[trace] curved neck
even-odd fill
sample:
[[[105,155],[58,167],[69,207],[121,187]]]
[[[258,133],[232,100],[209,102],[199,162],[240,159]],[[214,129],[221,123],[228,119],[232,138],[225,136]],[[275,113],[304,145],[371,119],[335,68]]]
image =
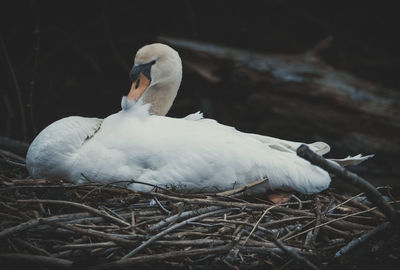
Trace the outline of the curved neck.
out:
[[[158,83],[152,86],[145,91],[142,97],[143,102],[146,104],[151,104],[150,111],[149,109],[150,114],[155,115],[165,116],[168,112],[171,107],[176,96],[180,85],[180,80],[174,80],[176,81],[162,82]]]

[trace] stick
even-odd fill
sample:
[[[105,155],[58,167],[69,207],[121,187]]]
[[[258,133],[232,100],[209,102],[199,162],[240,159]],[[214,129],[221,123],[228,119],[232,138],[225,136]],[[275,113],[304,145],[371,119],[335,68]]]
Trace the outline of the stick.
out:
[[[353,237],[353,233],[352,233],[348,231],[343,231],[335,228],[328,225],[324,225],[326,226],[321,227],[321,229],[331,232],[332,232],[339,235],[340,237],[344,237],[346,239],[351,239]]]
[[[231,208],[227,209],[222,209],[202,214],[203,215],[196,216],[188,219],[176,224],[161,232],[152,237],[148,240],[146,241],[138,247],[127,254],[123,257],[122,257],[121,261],[125,260],[134,255],[153,242],[172,231],[185,225],[189,223],[190,222],[194,221],[210,216],[217,214],[223,213],[235,210],[239,210],[240,209]]]
[[[239,250],[243,252],[254,253],[268,254],[270,256],[272,253],[281,254],[287,253],[274,244],[273,243],[274,247],[270,247],[258,246],[254,247],[246,246],[238,246]],[[291,249],[296,251],[298,254],[307,255],[313,255],[311,252],[302,250],[303,249],[291,247]]]
[[[29,229],[33,228],[39,225],[39,219],[32,219],[28,221],[15,226],[11,227],[5,229],[0,232],[0,239],[7,237],[12,234],[13,234]],[[86,213],[77,213],[73,214],[68,214],[56,216],[54,216],[46,218],[42,218],[42,220],[53,221],[65,221],[72,220],[76,218],[88,218],[90,214]]]
[[[155,195],[153,198],[156,203],[162,211],[163,211],[168,215],[172,214],[171,213],[171,211],[167,210],[159,201]]]
[[[325,217],[323,217],[322,220],[323,222],[327,222],[331,220],[335,220],[334,221],[331,225],[345,230],[370,230],[376,227],[374,226],[366,225],[358,223],[351,222],[342,220],[337,220],[333,218]]]
[[[274,239],[274,243],[286,253],[295,260],[305,265],[309,268],[315,270],[319,270],[319,268],[312,263],[307,259],[304,257],[300,255],[293,249],[285,246],[282,242],[275,238]]]
[[[184,198],[172,196],[160,193],[154,192],[147,193],[151,195],[156,195],[163,198],[172,200],[176,201],[180,201],[194,204],[213,205],[228,207],[248,208],[257,209],[267,209],[271,205],[256,203],[251,203],[231,202],[214,200],[210,199],[188,198]],[[298,215],[314,215],[314,214],[299,210],[289,208],[279,207],[286,204],[282,204],[270,210],[273,212],[282,212],[287,214]]]
[[[108,241],[110,242],[91,243],[81,244],[69,244],[62,246],[56,247],[55,250],[60,251],[68,250],[81,249],[89,249],[102,248],[115,247],[116,245],[116,243],[112,241]]]
[[[316,226],[320,225],[321,221],[321,204],[319,199],[317,195],[315,198],[315,202],[316,206],[315,208],[316,216]],[[311,239],[311,243],[315,246],[317,237],[320,229],[320,227],[317,227],[314,231]]]
[[[58,227],[75,232],[86,235],[89,235],[101,238],[110,241],[121,244],[121,245],[130,246],[131,246],[137,243],[136,242],[118,237],[117,237],[112,234],[110,234],[102,232],[89,229],[84,229],[76,227],[77,226],[62,224],[57,222],[45,220],[46,219],[40,219],[39,222],[45,224],[50,225],[54,227]]]
[[[7,228],[1,231],[0,234],[0,239],[4,238],[12,234],[23,231],[27,229],[32,228],[39,225],[39,223],[37,219],[33,219],[13,227]]]
[[[0,259],[14,262],[19,263],[19,262],[28,263],[38,264],[38,265],[50,267],[50,269],[58,268],[61,269],[71,269],[72,263],[72,261],[53,257],[34,255],[25,254],[7,253],[1,253],[0,255]]]
[[[264,211],[260,218],[259,218],[254,226],[245,240],[243,245],[245,245],[251,236],[254,232],[261,221],[267,213],[271,209],[277,206],[275,205],[273,206],[272,206]]]
[[[205,254],[212,254],[224,252],[230,249],[232,245],[228,244],[228,245],[221,246],[213,248],[207,248],[187,250],[179,251],[175,251],[150,255],[145,255],[109,263],[90,267],[87,270],[113,269],[117,267],[125,267],[133,265],[137,263],[150,262],[180,257],[195,256]]]
[[[25,158],[22,157],[9,151],[0,149],[0,154],[6,157],[6,158],[10,158],[15,160],[19,162],[19,163],[24,165],[25,167]]]
[[[235,189],[229,190],[215,194],[218,196],[230,196],[239,193],[243,193],[247,190],[265,182],[269,180],[266,178],[262,179],[245,185]]]
[[[79,203],[67,201],[57,200],[19,200],[16,202],[27,203],[42,203],[57,204],[61,204],[73,206],[87,211],[90,213],[98,215],[113,222],[123,226],[129,226],[131,225],[127,222],[111,215],[104,211],[101,211],[89,206]]]
[[[390,227],[390,223],[389,222],[385,222],[381,224],[374,229],[365,234],[358,238],[351,241],[346,245],[339,250],[335,255],[334,258],[337,258],[342,256],[352,250],[357,246],[363,243],[369,239],[371,237],[375,235],[379,232],[384,230]]]
[[[152,232],[155,231],[159,230],[169,225],[170,223],[182,220],[182,219],[189,218],[193,216],[213,211],[220,209],[220,207],[214,206],[209,206],[211,207],[207,207],[185,212],[171,216],[149,227],[148,231]]]
[[[294,235],[284,240],[286,241],[303,234],[315,229],[319,227],[324,226],[331,223],[353,216],[369,212],[377,208],[375,207],[373,208],[359,212],[358,212],[351,214],[338,218],[330,220],[317,226],[315,226],[311,228]]]
[[[100,208],[101,208],[113,215],[119,219],[126,222],[128,221],[123,217],[111,209],[105,206],[100,206]],[[128,222],[129,226],[131,225]]]
[[[348,202],[353,205],[360,208],[365,210],[370,208],[362,203],[354,200],[355,198],[360,196],[364,194],[363,192],[359,194],[350,198],[347,197],[341,194],[334,193],[334,196],[338,197],[339,199],[344,200],[344,202],[335,206],[334,208],[330,209],[330,211]],[[387,217],[379,211],[377,210],[375,210],[370,212],[381,219],[385,219]]]
[[[351,172],[337,164],[331,161],[325,159],[311,150],[309,148],[307,145],[302,144],[297,150],[297,154],[301,157],[322,168],[329,172],[346,179],[352,184],[357,187],[361,190],[364,191],[368,198],[377,205],[380,210],[387,216],[389,220],[395,224],[400,225],[400,214],[386,201],[375,187],[367,181],[361,177],[356,174]]]
[[[27,248],[36,253],[40,255],[49,256],[51,256],[51,254],[45,250],[34,245],[24,240],[19,238],[15,238],[14,241],[18,244]]]

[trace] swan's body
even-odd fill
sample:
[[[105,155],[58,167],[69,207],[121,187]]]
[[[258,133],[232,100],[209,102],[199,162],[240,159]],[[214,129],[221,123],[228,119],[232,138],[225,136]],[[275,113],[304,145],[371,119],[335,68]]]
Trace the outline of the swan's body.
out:
[[[330,176],[323,170],[298,157],[294,151],[301,143],[292,142],[254,134],[242,133],[231,127],[222,125],[213,120],[205,119],[199,114],[193,114],[182,119],[172,118],[164,116],[172,104],[179,86],[181,75],[180,59],[176,52],[164,45],[154,44],[145,47],[138,52],[135,63],[146,68],[151,67],[151,77],[144,72],[138,75],[136,70],[131,71],[134,82],[128,97],[123,99],[121,111],[104,119],[77,117],[68,117],[55,122],[42,131],[30,146],[27,156],[27,168],[33,177],[53,178],[58,177],[72,180],[79,183],[87,179],[103,182],[112,182],[131,179],[160,186],[171,185],[187,189],[219,190],[228,189],[253,182],[263,178],[268,178],[265,188],[289,188],[305,193],[314,193],[326,189],[330,182]],[[327,144],[319,142],[310,145],[312,149],[323,155],[330,150]],[[130,188],[134,190],[149,190],[148,186],[133,183]],[[369,157],[358,157],[347,159],[355,163],[360,162]],[[164,75],[164,69],[169,65],[179,66]],[[171,58],[163,59],[164,53],[171,53]],[[158,58],[154,58],[150,52],[158,53]],[[143,81],[147,84],[142,87]]]

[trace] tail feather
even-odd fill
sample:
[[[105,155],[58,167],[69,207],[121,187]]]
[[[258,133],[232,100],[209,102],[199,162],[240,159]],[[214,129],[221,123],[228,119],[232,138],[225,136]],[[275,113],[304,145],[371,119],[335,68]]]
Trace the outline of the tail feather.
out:
[[[245,134],[267,145],[271,148],[279,151],[292,153],[296,153],[297,148],[304,143],[284,140],[272,137],[255,134]],[[345,158],[341,159],[328,159],[335,162],[342,166],[357,165],[370,158],[374,157],[374,155],[368,155],[364,156],[360,154],[355,156],[349,156]],[[315,142],[313,143],[307,144],[310,148],[313,151],[320,155],[324,155],[330,151],[330,146],[323,142]]]
[[[374,154],[364,156],[360,154],[357,155],[352,157],[350,156],[347,157],[342,159],[328,159],[335,162],[342,166],[348,166],[352,165],[353,166],[358,165],[364,161],[370,158],[374,157]]]

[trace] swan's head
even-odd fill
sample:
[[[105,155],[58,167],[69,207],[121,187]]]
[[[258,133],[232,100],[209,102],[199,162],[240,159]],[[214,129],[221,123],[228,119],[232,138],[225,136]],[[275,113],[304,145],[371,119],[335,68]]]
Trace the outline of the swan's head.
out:
[[[127,97],[128,100],[136,102],[136,101],[141,100],[145,103],[151,103],[150,113],[160,115],[165,115],[171,106],[176,96],[182,77],[182,64],[179,55],[175,50],[168,46],[160,43],[153,44],[147,45],[138,50],[136,55],[134,64],[129,74],[132,84],[130,91]]]

